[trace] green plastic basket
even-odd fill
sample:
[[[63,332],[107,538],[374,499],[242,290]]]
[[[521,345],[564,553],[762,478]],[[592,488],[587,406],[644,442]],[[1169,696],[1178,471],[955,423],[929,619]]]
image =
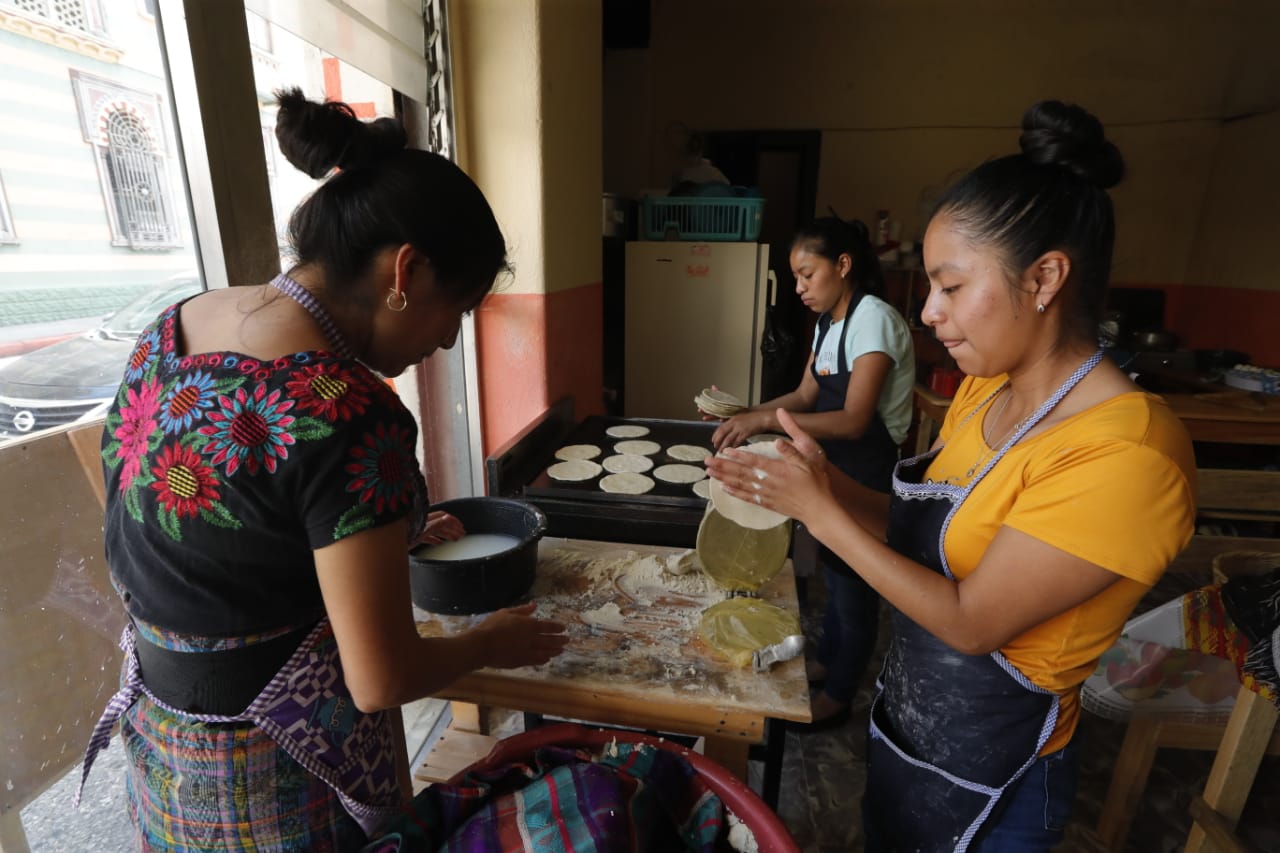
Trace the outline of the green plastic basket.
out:
[[[650,197],[641,200],[640,230],[644,240],[730,241],[755,241],[760,232],[764,202],[763,198]]]

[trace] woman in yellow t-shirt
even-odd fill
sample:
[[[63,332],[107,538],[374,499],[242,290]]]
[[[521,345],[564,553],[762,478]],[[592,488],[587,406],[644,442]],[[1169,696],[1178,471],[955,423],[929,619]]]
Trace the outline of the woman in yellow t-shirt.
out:
[[[784,459],[771,461],[727,451],[707,464],[730,493],[797,518],[893,605],[893,635],[872,712],[864,818],[868,850],[1046,850],[1060,842],[1074,797],[1079,686],[1118,634],[1134,605],[1191,537],[1194,515],[1194,461],[1187,433],[1161,400],[1141,391],[1097,349],[1095,331],[1104,300],[1114,239],[1114,213],[1107,189],[1123,177],[1123,160],[1095,117],[1079,107],[1042,101],[1024,115],[1020,153],[989,161],[962,178],[938,203],[923,242],[931,292],[921,315],[969,378],[962,384],[932,451],[897,466],[892,497],[869,491],[831,469],[817,444],[782,411],[777,417],[794,441],[779,443]]]

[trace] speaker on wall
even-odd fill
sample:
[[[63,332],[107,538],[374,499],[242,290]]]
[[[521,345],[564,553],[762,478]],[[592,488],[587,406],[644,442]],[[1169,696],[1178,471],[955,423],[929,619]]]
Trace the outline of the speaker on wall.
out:
[[[650,29],[650,0],[601,0],[603,7],[603,45],[606,50],[615,49],[642,49],[649,47]]]

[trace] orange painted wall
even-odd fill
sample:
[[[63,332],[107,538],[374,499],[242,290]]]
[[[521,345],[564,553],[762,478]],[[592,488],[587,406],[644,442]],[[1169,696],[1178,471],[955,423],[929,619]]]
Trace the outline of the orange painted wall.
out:
[[[602,332],[602,284],[596,283],[543,294],[490,294],[476,313],[478,365],[483,387],[482,418],[482,442],[486,456],[507,441],[564,395],[573,395],[576,419],[603,413]]]
[[[1277,327],[1277,320],[1280,316],[1280,291],[1216,286],[1137,284],[1126,282],[1121,286],[1164,290],[1165,296],[1165,326],[1177,336],[1179,349],[1232,349],[1248,353],[1251,364],[1280,368],[1280,331]]]

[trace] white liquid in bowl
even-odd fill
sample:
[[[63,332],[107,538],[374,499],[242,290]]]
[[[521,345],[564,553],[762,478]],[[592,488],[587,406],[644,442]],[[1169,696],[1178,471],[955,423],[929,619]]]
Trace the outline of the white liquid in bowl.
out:
[[[513,549],[522,542],[519,538],[506,534],[480,533],[465,534],[457,540],[436,545],[423,545],[412,550],[413,557],[423,560],[445,561],[474,559],[493,555]]]

